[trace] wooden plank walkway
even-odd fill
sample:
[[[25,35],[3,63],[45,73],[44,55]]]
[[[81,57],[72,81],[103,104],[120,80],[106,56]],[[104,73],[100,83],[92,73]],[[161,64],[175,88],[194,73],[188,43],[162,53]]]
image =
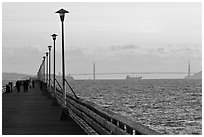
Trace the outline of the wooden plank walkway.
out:
[[[74,120],[64,121],[59,121],[59,116],[61,111],[61,107],[55,107],[51,106],[51,100],[48,100],[46,96],[42,96],[42,93],[38,85],[36,83],[36,87],[33,89],[34,88],[29,89],[27,93],[24,93],[22,89],[21,90],[19,94],[15,91],[12,93],[7,93],[2,95],[2,134],[5,135],[82,135],[86,134],[80,127],[80,126],[76,124]]]

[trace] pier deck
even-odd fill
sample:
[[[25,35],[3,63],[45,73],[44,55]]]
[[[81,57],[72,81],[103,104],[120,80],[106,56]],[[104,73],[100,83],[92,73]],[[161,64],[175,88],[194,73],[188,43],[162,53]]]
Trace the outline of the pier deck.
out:
[[[61,107],[55,107],[51,106],[51,100],[48,100],[46,96],[42,96],[42,93],[37,83],[35,88],[29,88],[28,93],[24,93],[22,88],[19,94],[15,91],[11,93],[8,93],[2,94],[2,134],[5,135],[82,135],[86,134],[80,127],[80,126],[76,124],[74,120],[64,121],[59,121],[59,116],[61,111]]]

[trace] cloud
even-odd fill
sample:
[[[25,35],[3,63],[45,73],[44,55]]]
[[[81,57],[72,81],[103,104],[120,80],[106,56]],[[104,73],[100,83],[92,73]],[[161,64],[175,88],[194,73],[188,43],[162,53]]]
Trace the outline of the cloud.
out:
[[[166,52],[165,48],[158,48],[157,51],[157,53],[162,54],[166,53]]]
[[[131,50],[138,49],[141,47],[131,44],[127,45],[119,46],[121,45],[111,46],[110,49],[114,51],[121,50]]]
[[[66,49],[65,54],[67,57],[65,58],[70,59],[68,58],[75,59],[76,59],[84,57],[83,50],[78,48],[76,48],[72,49],[74,48],[67,50]]]

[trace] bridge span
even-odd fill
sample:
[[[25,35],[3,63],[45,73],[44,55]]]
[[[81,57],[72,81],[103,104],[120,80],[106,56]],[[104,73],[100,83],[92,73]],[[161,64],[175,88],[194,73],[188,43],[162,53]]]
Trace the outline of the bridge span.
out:
[[[106,73],[74,73],[68,74],[72,76],[77,75],[119,75],[124,74],[128,75],[129,74],[134,74],[132,75],[137,74],[146,74],[150,75],[153,74],[158,74],[158,75],[162,74],[160,75],[165,74],[173,74],[171,75],[176,74],[183,74],[181,75],[186,74],[190,74],[187,72],[110,72]],[[192,72],[191,74],[193,74]]]

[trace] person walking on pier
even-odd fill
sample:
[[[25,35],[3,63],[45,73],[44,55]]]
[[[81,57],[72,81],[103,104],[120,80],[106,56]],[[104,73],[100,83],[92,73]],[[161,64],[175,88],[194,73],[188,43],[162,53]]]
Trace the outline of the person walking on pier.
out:
[[[35,86],[35,82],[36,81],[32,80],[32,85],[34,89]]]
[[[27,80],[26,80],[23,82],[24,92],[28,92],[28,88],[29,84]]]
[[[16,84],[17,92],[20,92],[20,86],[21,86],[19,81],[17,81]]]

